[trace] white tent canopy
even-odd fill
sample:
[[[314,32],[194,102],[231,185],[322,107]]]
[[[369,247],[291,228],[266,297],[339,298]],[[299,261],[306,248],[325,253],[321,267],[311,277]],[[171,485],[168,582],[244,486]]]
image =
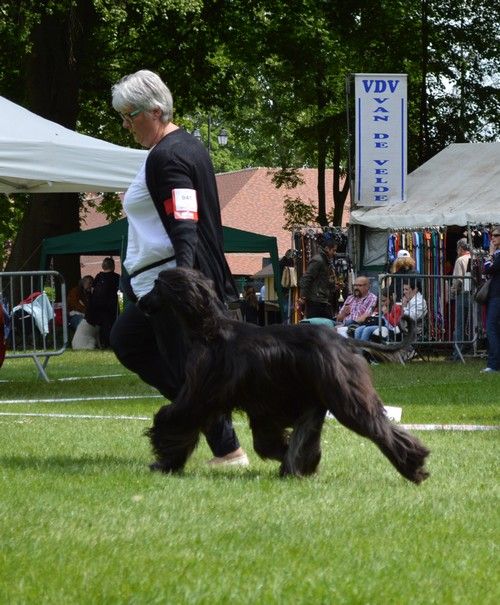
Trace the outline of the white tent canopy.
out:
[[[92,137],[77,133],[58,124],[45,119],[0,96],[0,193],[28,192],[32,193],[61,192],[123,191],[128,187],[146,156],[146,151],[131,149],[112,144]]]
[[[464,144],[452,144],[432,158],[409,175],[407,181],[407,202],[388,206],[355,210],[351,212],[350,223],[380,229],[415,229],[433,226],[445,226],[456,225],[461,226],[494,223],[500,223],[500,143],[466,143]]]

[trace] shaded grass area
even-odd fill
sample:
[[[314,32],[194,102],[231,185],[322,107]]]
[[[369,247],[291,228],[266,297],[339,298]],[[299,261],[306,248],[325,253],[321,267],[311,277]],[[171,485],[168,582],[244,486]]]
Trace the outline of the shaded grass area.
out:
[[[431,478],[418,488],[402,479],[373,445],[330,421],[323,431],[323,458],[318,475],[307,480],[277,479],[277,463],[260,461],[251,449],[251,438],[243,415],[236,415],[238,434],[252,461],[249,469],[208,470],[205,462],[211,455],[203,439],[182,476],[163,476],[147,472],[150,454],[147,440],[141,435],[149,420],[101,420],[0,416],[0,603],[19,604],[153,603],[360,604],[498,603],[500,599],[498,569],[494,562],[498,541],[498,433],[418,432],[432,452],[429,463]],[[111,353],[68,353],[49,362],[50,384],[38,380],[32,362],[16,359],[0,371],[0,399],[87,396],[103,397],[98,402],[0,405],[0,411],[120,414],[150,417],[161,403],[145,385],[118,365]],[[498,424],[499,376],[479,376],[480,361],[461,365],[417,362],[404,366],[374,366],[374,379],[386,404],[403,406],[403,422]],[[122,373],[119,377],[58,382],[58,378]],[[140,394],[139,400],[108,401],[106,396]]]

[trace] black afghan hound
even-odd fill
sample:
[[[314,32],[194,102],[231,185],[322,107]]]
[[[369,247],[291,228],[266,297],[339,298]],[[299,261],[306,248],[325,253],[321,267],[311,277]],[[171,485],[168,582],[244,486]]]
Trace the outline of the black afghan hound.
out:
[[[411,334],[402,344],[382,345],[341,337],[328,327],[308,324],[257,326],[230,319],[215,294],[211,282],[196,270],[177,268],[161,272],[152,291],[140,300],[139,307],[148,314],[161,314],[164,309],[173,309],[181,322],[188,343],[184,384],[174,402],[159,409],[148,432],[157,461],[152,468],[166,472],[180,471],[196,446],[201,430],[205,430],[217,416],[239,409],[247,413],[253,436],[254,449],[260,457],[281,461],[280,476],[303,476],[315,473],[321,457],[320,438],[326,412],[330,411],[340,423],[362,436],[371,439],[405,478],[418,484],[429,476],[424,466],[429,451],[421,442],[402,428],[390,422],[372,383],[369,367],[362,354],[363,350],[389,357],[406,346],[413,335],[413,323],[408,319]],[[168,335],[168,325],[164,334],[157,334],[159,345]]]

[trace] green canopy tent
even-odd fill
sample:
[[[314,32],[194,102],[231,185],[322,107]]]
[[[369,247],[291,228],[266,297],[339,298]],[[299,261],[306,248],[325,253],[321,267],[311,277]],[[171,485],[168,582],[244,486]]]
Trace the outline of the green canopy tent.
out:
[[[42,243],[40,269],[44,270],[49,267],[50,258],[55,255],[68,254],[93,255],[99,256],[116,255],[123,261],[125,257],[128,225],[126,217],[105,226],[44,239]],[[266,236],[228,227],[223,227],[224,237],[224,252],[229,253],[269,253],[275,278],[275,285],[278,296],[279,305],[283,316],[283,299],[281,287],[277,241],[276,237]]]

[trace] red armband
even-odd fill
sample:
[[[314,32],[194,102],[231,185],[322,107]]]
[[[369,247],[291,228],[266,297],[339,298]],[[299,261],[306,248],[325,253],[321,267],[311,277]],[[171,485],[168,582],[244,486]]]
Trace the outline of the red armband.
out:
[[[196,222],[198,221],[198,210],[196,192],[194,189],[172,189],[172,198],[166,199],[163,203],[166,214],[172,216],[172,214],[176,220],[192,220]]]

